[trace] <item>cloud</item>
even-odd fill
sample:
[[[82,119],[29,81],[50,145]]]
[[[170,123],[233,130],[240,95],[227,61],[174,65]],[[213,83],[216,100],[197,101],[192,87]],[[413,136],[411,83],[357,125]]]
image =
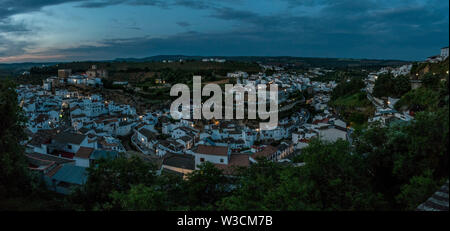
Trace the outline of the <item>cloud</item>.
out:
[[[5,37],[4,35],[0,34],[0,57],[12,56],[25,54],[26,52],[26,47],[27,47],[31,44],[30,42],[20,41],[15,41]]]
[[[175,6],[181,6],[193,9],[207,9],[211,8],[211,6],[215,5],[215,2],[211,0],[210,1],[202,0],[92,0],[94,1],[84,2],[78,5],[78,7],[87,8],[102,8],[110,6],[118,5],[123,4],[121,5],[144,6],[154,6],[156,7],[167,8]]]
[[[20,32],[26,32],[30,30],[22,23],[15,24],[8,18],[4,19],[0,19],[0,33]]]
[[[56,5],[71,2],[77,2],[86,1],[84,0],[47,0],[43,1],[29,0],[20,0],[22,1],[14,0],[3,0],[1,1],[0,2],[0,19],[3,19],[16,14],[38,11],[44,7],[47,6]]]
[[[285,10],[257,10],[251,7],[245,7],[239,0],[219,1],[169,0],[168,1],[148,0],[96,0],[92,1],[76,1],[78,7],[95,8],[104,8],[114,5],[150,6],[168,9],[176,7],[200,10],[206,18],[222,21],[233,29],[194,31],[174,34],[163,37],[146,36],[127,38],[125,33],[114,36],[118,38],[98,41],[98,45],[84,45],[61,49],[50,48],[39,52],[31,52],[26,48],[36,45],[25,42],[15,42],[0,34],[0,56],[15,57],[39,57],[54,59],[61,56],[68,60],[111,59],[119,57],[141,57],[162,54],[211,55],[274,55],[375,58],[422,59],[437,52],[440,47],[448,45],[448,2],[436,0],[408,0],[402,1],[374,0],[360,0],[356,1],[344,0],[284,0],[287,6]],[[13,25],[5,20],[13,14],[40,10],[44,6],[66,3],[71,1],[48,1],[44,3],[28,0],[28,4],[5,1],[0,2],[0,32],[17,33],[27,33],[28,28],[24,25]],[[145,25],[125,22],[120,25],[124,28],[138,30]],[[178,20],[177,25],[184,28],[196,28],[188,22]]]
[[[187,22],[181,21],[177,22],[176,24],[182,27],[189,27],[191,24]]]
[[[78,7],[87,8],[102,8],[116,5],[125,4],[137,6],[155,6],[164,8],[168,7],[166,1],[162,0],[101,0],[99,1],[94,1],[84,2],[78,5]]]

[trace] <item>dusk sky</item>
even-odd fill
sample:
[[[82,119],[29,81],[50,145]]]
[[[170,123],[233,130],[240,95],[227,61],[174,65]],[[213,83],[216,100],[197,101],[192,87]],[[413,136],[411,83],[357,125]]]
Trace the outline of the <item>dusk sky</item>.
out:
[[[162,54],[237,56],[284,56],[317,57],[369,58],[386,59],[423,60],[428,56],[438,54],[441,47],[448,46],[449,40],[449,2],[445,0],[354,0],[218,0],[68,0],[0,0],[0,62],[27,62],[91,60],[103,60],[132,57],[138,58]]]

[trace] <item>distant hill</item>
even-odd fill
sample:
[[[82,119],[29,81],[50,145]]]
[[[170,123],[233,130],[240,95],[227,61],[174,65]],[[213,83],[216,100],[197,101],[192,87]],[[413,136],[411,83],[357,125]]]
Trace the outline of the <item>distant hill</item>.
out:
[[[290,64],[294,66],[315,67],[326,67],[330,68],[339,67],[348,67],[381,66],[396,66],[411,63],[410,61],[396,60],[362,59],[338,58],[327,58],[305,57],[279,56],[208,56],[196,56],[174,55],[160,55],[156,56],[152,56],[143,58],[120,58],[113,60],[120,62],[140,62],[159,61],[168,60],[177,61],[181,59],[186,60],[200,60],[204,58],[212,58],[223,59],[231,61],[250,62],[258,62],[264,64],[271,64],[275,65]]]
[[[412,62],[407,61],[397,60],[358,59],[340,58],[325,58],[303,57],[281,56],[272,57],[266,56],[197,56],[175,55],[159,55],[142,58],[118,58],[113,60],[93,61],[60,62],[36,63],[29,62],[25,63],[0,64],[0,77],[6,77],[17,76],[33,67],[52,66],[58,65],[62,68],[66,67],[75,69],[77,71],[86,70],[90,65],[95,64],[108,69],[120,69],[132,67],[136,67],[143,68],[147,66],[152,69],[158,66],[170,67],[177,66],[176,62],[180,60],[191,60],[198,61],[205,58],[222,59],[235,62],[257,63],[283,66],[295,69],[300,68],[322,67],[327,68],[375,68],[387,66],[397,66]],[[174,62],[158,65],[149,63],[160,62],[164,60],[170,60]],[[216,62],[209,62],[208,66],[221,66],[213,64]],[[121,67],[119,68],[112,68],[113,64]]]
[[[31,70],[29,68],[36,67],[51,66],[57,64],[56,62],[42,63],[37,63],[28,62],[24,63],[18,63],[4,64],[0,63],[0,78],[11,77],[15,77],[13,76],[21,75],[23,72]]]

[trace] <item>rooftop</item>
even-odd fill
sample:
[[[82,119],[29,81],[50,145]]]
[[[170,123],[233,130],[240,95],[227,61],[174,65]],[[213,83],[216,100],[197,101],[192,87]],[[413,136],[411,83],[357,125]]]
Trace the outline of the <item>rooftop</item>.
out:
[[[119,154],[119,153],[115,151],[99,150],[94,150],[92,154],[90,155],[90,159],[92,159],[97,160],[102,158],[105,159],[117,158]]]
[[[76,152],[75,157],[79,158],[88,159],[89,159],[91,155],[94,150],[93,148],[84,147],[80,147],[78,151]]]
[[[164,159],[163,161],[163,165],[171,166],[179,168],[186,169],[194,170],[195,168],[195,157],[191,155],[175,154],[167,154]]]
[[[67,165],[62,165],[62,167],[53,175],[52,179],[63,182],[80,185],[85,183],[87,179],[87,173],[86,168],[78,166],[73,165],[69,165],[65,164]]]
[[[244,154],[233,154],[231,155],[230,156],[230,160],[228,164],[229,165],[221,164],[215,164],[216,168],[223,170],[224,174],[231,175],[233,175],[238,168],[241,167],[247,167],[250,165],[249,156],[250,155]]]
[[[220,146],[212,146],[202,145],[198,145],[197,149],[195,152],[199,154],[214,155],[224,156],[228,156],[228,147]]]
[[[60,133],[52,139],[58,143],[67,143],[76,144],[78,145],[82,143],[86,137],[87,136],[79,134],[73,133]]]
[[[257,159],[255,158],[263,157],[267,158],[269,157],[276,152],[277,152],[278,149],[276,147],[269,145],[268,145],[261,151],[257,152],[253,154],[252,153],[252,158]]]

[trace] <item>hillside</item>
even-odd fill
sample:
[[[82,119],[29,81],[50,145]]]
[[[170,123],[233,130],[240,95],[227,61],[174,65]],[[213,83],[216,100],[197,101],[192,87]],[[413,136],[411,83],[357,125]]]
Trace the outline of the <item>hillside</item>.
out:
[[[425,62],[421,63],[414,63],[411,70],[411,78],[416,79],[420,79],[428,73],[431,73],[435,75],[443,76],[447,75],[448,77],[449,64],[449,60],[447,57],[447,59],[441,62],[437,63],[429,63]]]
[[[113,60],[93,61],[83,61],[60,63],[55,62],[41,63],[22,63],[0,64],[0,78],[17,76],[33,67],[52,66],[58,66],[61,68],[71,68],[75,71],[84,71],[94,64],[112,71],[123,71],[131,69],[151,69],[170,68],[186,70],[201,69],[223,69],[236,68],[245,71],[253,72],[260,71],[256,63],[276,65],[284,66],[289,68],[298,69],[315,67],[334,68],[351,68],[355,67],[370,68],[377,68],[387,66],[397,66],[409,63],[409,61],[395,60],[360,59],[338,58],[321,58],[307,57],[275,56],[271,57],[265,56],[196,56],[174,55],[159,55],[142,58],[118,58]],[[224,63],[210,62],[200,62],[204,58],[214,58],[228,60]],[[171,63],[162,63],[163,60],[169,60],[174,61]],[[183,63],[177,62],[181,59],[185,61]]]
[[[305,57],[283,56],[195,56],[173,55],[161,55],[157,56],[153,56],[144,58],[129,58],[117,59],[114,61],[141,62],[171,60],[176,61],[180,59],[189,60],[200,60],[204,58],[211,58],[224,59],[229,61],[248,62],[258,62],[264,64],[271,64],[280,65],[289,64],[295,67],[324,67],[328,68],[349,67],[360,67],[383,66],[396,66],[410,63],[409,61],[395,60],[367,59],[338,58]]]
[[[413,66],[414,69],[411,72],[411,76],[415,79],[421,80],[421,85],[419,88],[411,90],[402,95],[400,99],[395,106],[397,110],[410,110],[414,112],[423,111],[435,111],[449,104],[449,95],[448,86],[449,76],[448,72],[449,68],[449,61],[448,57],[445,61],[437,63],[423,63]]]

